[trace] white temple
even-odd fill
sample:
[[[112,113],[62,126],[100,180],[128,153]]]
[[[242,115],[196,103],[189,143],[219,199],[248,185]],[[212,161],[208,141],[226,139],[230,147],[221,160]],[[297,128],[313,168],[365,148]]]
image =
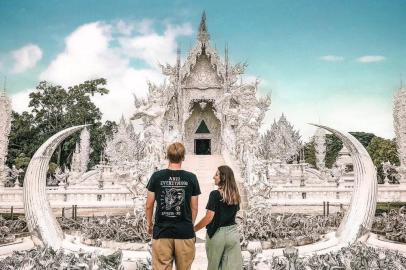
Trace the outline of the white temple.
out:
[[[200,24],[196,42],[193,48],[189,53],[185,62],[181,62],[179,50],[176,64],[172,66],[168,64],[161,66],[163,74],[169,77],[169,85],[156,86],[150,82],[149,87],[149,94],[147,100],[140,100],[136,98],[136,111],[132,119],[142,119],[145,127],[144,136],[148,141],[146,145],[156,145],[158,152],[162,152],[166,145],[175,141],[180,141],[184,142],[188,154],[204,155],[211,154],[222,154],[226,149],[235,154],[246,151],[252,141],[258,139],[258,130],[270,104],[270,97],[257,100],[256,94],[258,83],[243,83],[238,79],[244,72],[245,64],[230,65],[227,48],[225,52],[225,58],[221,59],[216,50],[210,45],[210,36],[207,29],[205,13],[203,14]]]

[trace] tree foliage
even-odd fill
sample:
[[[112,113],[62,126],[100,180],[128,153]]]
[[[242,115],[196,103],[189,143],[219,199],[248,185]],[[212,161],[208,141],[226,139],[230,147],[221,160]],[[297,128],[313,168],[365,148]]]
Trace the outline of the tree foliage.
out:
[[[399,160],[395,140],[384,139],[376,136],[372,133],[358,132],[350,132],[367,150],[372,160],[377,168],[378,178],[383,178],[382,162],[388,161],[395,165],[399,165]],[[331,134],[327,134],[326,137],[326,167],[331,168],[334,163],[343,144],[335,135]],[[304,145],[305,159],[306,162],[314,166],[315,166],[315,151],[314,144],[313,140],[312,140]]]
[[[372,160],[377,167],[381,165],[384,162],[388,161],[392,164],[399,165],[399,159],[396,148],[396,143],[394,139],[392,140],[386,139],[379,137],[374,137],[367,148]]]
[[[316,167],[316,154],[314,142],[312,139],[311,141],[304,144],[304,156],[305,162],[309,164],[313,167]]]
[[[17,163],[21,161],[21,154],[26,159],[32,157],[41,144],[50,137],[56,133],[66,128],[77,125],[90,124],[89,128],[91,139],[91,146],[93,151],[90,157],[89,166],[93,166],[99,162],[101,152],[106,140],[106,136],[110,135],[116,123],[108,121],[103,125],[101,121],[103,115],[90,98],[96,94],[104,95],[110,92],[104,87],[106,84],[106,79],[102,79],[91,80],[66,89],[61,86],[52,84],[46,81],[41,81],[34,92],[30,93],[29,107],[32,111],[20,113],[13,112],[12,128],[10,133],[10,137],[8,161],[9,165]],[[71,155],[74,150],[79,134],[78,133],[66,140],[59,146],[51,160],[51,163],[55,163],[57,166],[70,165]]]

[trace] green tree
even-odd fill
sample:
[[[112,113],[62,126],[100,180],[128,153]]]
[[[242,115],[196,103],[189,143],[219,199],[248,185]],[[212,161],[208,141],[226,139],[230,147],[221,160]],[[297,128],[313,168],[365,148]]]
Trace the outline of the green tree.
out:
[[[40,132],[39,137],[43,139],[48,138],[60,130],[76,125],[86,124],[84,123],[95,125],[89,128],[91,134],[95,129],[100,128],[100,122],[102,115],[100,111],[91,100],[90,97],[97,93],[102,95],[108,93],[107,89],[103,87],[106,83],[106,79],[95,79],[97,80],[85,81],[84,83],[65,89],[58,85],[54,85],[42,80],[36,88],[37,91],[30,93],[30,99],[29,106],[32,110],[34,117],[34,121]],[[55,163],[59,166],[66,162],[69,154],[69,150],[73,149],[75,144],[72,139],[64,142],[59,146],[56,152],[56,158]],[[73,139],[77,139],[76,135]]]
[[[396,143],[394,139],[390,140],[379,137],[374,137],[371,141],[367,149],[375,166],[377,167],[378,174],[378,178],[381,180],[383,177],[382,163],[388,161],[393,164],[398,165],[400,163],[396,147]]]
[[[352,135],[359,141],[360,141],[362,145],[366,148],[367,148],[373,138],[377,136],[376,135],[372,133],[358,132],[348,132]]]
[[[332,134],[327,134],[326,137],[326,148],[327,146],[326,155],[326,167],[331,168],[335,161],[343,145],[340,139],[334,135]],[[371,133],[359,132],[348,132],[352,135],[366,148],[367,148],[370,143],[372,139],[376,137],[375,135]]]
[[[91,146],[93,150],[90,157],[89,166],[93,166],[99,162],[101,152],[104,146],[107,136],[111,136],[113,130],[116,126],[115,122],[108,121],[103,125],[101,121],[102,114],[92,101],[91,97],[95,94],[107,95],[108,91],[104,86],[106,83],[106,79],[98,79],[85,82],[81,84],[65,89],[63,87],[43,81],[38,84],[36,91],[31,93],[29,105],[31,112],[24,112],[21,114],[13,112],[12,128],[10,135],[8,162],[9,165],[18,163],[23,161],[21,155],[29,160],[43,142],[56,133],[66,128],[77,125],[85,124],[90,124],[89,128],[91,139]],[[75,134],[60,145],[51,160],[50,174],[55,168],[55,166],[70,165],[71,155],[75,148],[75,144],[79,137],[79,134]]]
[[[334,163],[335,162],[338,155],[338,153],[341,149],[343,145],[341,141],[335,135],[331,134],[327,134],[326,137],[326,151],[325,164],[327,168],[331,168]]]
[[[38,134],[38,128],[34,124],[34,118],[32,114],[27,112],[20,114],[16,112],[12,112],[12,118],[11,129],[9,137],[8,153],[7,160],[7,164],[10,168],[12,164],[16,164],[16,160],[21,154],[25,157],[32,157],[39,145],[40,141]]]
[[[313,166],[314,167],[316,167],[316,159],[315,150],[314,141],[313,139],[309,142],[305,143],[303,147],[304,147],[304,154],[305,162]]]

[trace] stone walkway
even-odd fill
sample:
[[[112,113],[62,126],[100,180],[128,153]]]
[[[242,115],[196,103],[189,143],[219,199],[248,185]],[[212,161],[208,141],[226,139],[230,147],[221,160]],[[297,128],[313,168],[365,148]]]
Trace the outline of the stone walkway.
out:
[[[215,188],[213,177],[218,167],[225,164],[223,157],[220,155],[187,155],[183,164],[182,165],[182,169],[190,171],[195,173],[198,179],[200,187],[202,193],[199,197],[199,208],[197,217],[196,222],[200,221],[201,218],[205,216],[206,210],[205,208],[209,197],[210,192]],[[207,230],[203,229],[197,233],[196,254],[194,262],[192,266],[192,270],[207,270],[207,262],[205,250],[205,239],[206,231]]]

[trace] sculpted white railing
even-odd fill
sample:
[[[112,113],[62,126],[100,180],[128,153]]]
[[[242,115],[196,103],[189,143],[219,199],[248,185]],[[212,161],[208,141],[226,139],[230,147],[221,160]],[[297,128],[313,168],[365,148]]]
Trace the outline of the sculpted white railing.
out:
[[[126,190],[103,190],[93,189],[71,190],[66,190],[55,188],[47,188],[46,191],[52,208],[70,207],[73,205],[78,205],[78,207],[117,208],[124,207],[129,208],[133,207],[133,194]],[[332,203],[348,205],[352,193],[352,189],[344,188],[318,187],[320,188],[308,187],[298,187],[286,188],[283,187],[279,188],[273,188],[270,192],[270,202],[275,205],[300,205],[302,204],[318,206],[322,205],[324,201]],[[406,185],[387,185],[378,185],[378,202],[393,202],[406,201]],[[8,209],[12,206],[16,209],[23,209],[22,188],[8,188],[0,190],[0,209]],[[228,166],[234,166],[224,158]]]

